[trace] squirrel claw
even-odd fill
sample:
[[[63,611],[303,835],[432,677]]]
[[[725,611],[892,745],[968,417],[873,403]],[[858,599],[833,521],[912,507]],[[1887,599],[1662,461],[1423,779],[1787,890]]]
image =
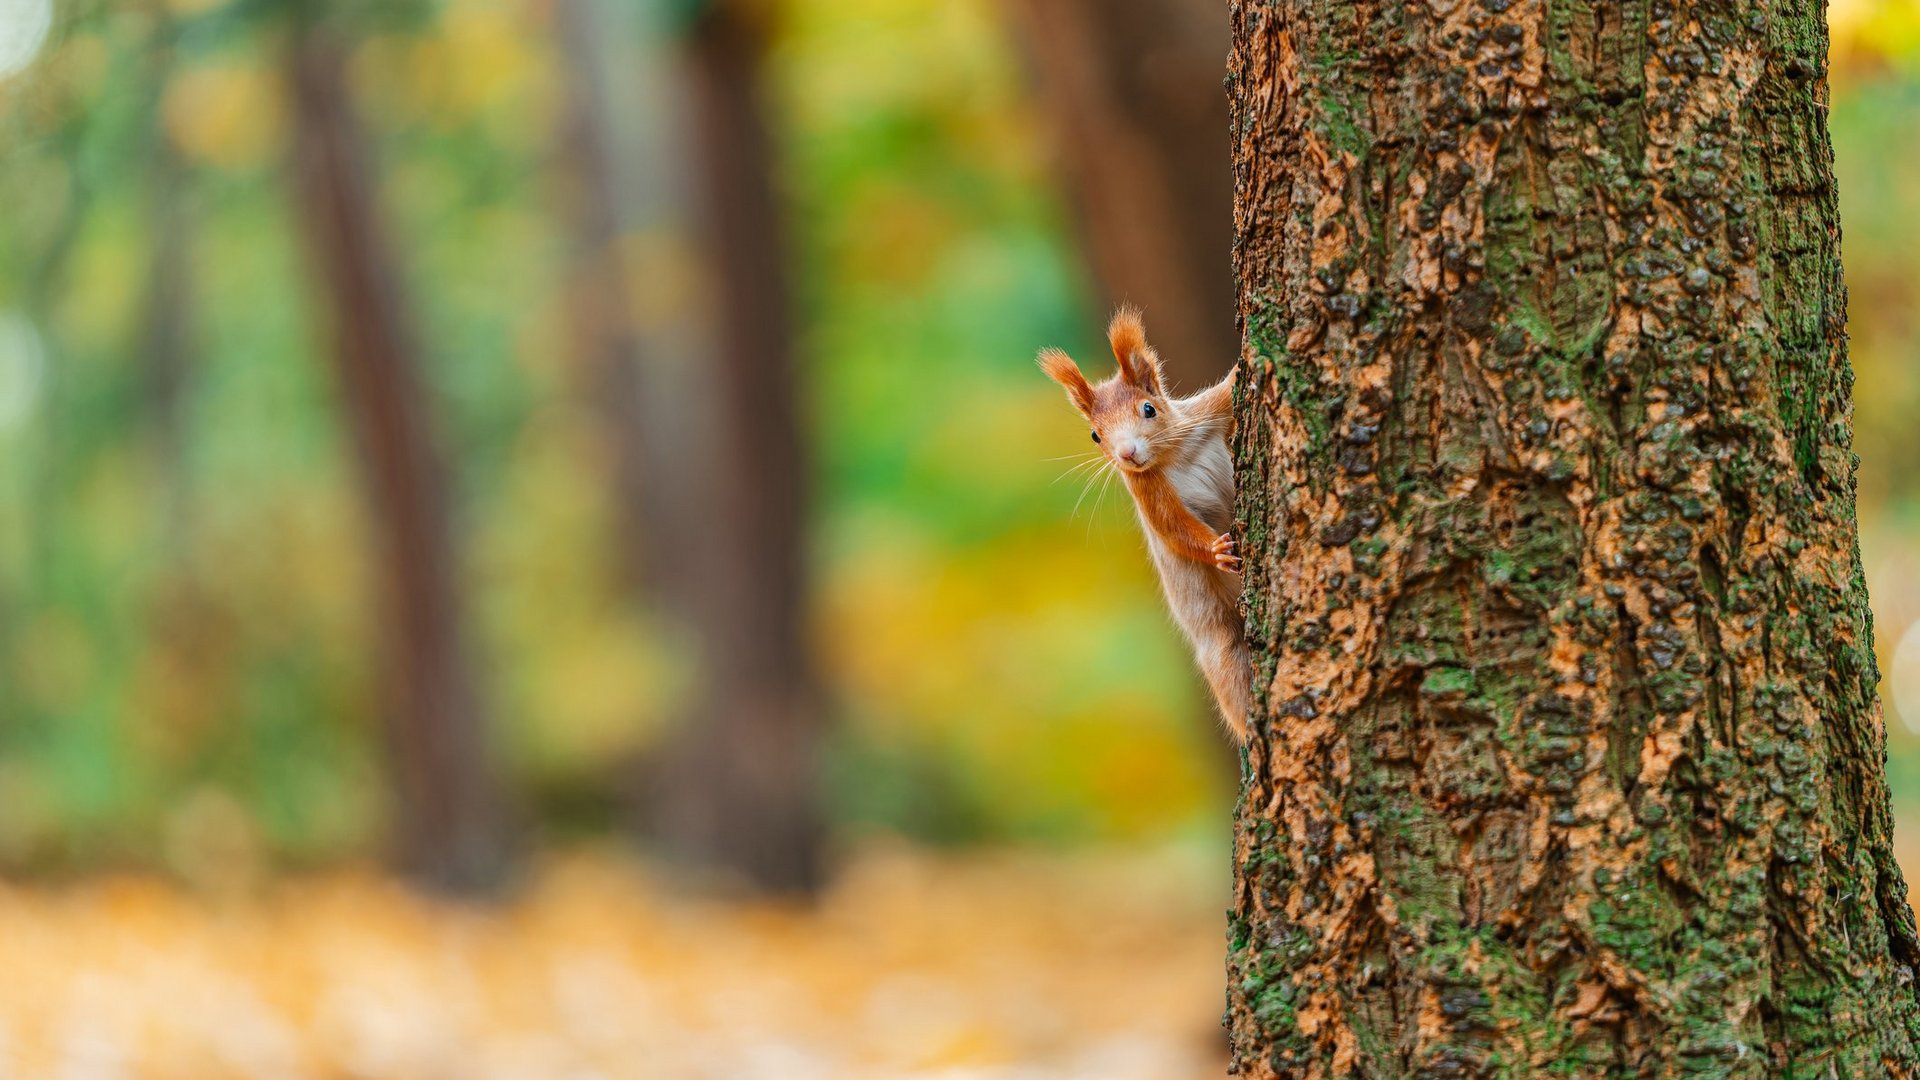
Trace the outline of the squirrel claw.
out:
[[[1213,563],[1217,568],[1233,573],[1241,573],[1242,565],[1234,539],[1228,534],[1222,534],[1214,542],[1212,546]]]

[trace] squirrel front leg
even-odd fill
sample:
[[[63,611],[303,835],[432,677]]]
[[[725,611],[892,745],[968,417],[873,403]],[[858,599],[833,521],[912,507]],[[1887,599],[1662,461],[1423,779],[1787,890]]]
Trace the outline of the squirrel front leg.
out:
[[[1231,419],[1233,407],[1233,391],[1237,381],[1238,369],[1236,365],[1227,375],[1214,385],[1181,402],[1183,412],[1192,417],[1208,420]]]
[[[1182,558],[1233,573],[1241,572],[1241,563],[1235,543],[1229,534],[1217,534],[1187,508],[1169,480],[1158,471],[1126,474],[1126,482],[1148,525],[1169,549]]]

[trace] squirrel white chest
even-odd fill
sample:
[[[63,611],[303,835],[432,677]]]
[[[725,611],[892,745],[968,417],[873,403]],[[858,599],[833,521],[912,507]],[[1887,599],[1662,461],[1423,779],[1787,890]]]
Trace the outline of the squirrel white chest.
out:
[[[1166,475],[1182,501],[1191,512],[1209,526],[1221,532],[1227,531],[1233,517],[1234,477],[1231,457],[1223,432],[1209,431],[1200,438],[1190,454],[1167,468]]]

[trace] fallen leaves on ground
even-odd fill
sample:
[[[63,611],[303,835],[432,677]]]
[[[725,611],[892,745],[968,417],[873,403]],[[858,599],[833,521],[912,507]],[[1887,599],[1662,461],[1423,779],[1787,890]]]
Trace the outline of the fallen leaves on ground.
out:
[[[371,1078],[406,1080],[718,1080],[1173,1080],[1224,1073],[1220,1014],[1226,867],[1190,855],[1114,856],[1019,854],[944,856],[885,846],[853,859],[824,898],[810,907],[701,898],[666,887],[635,862],[601,852],[552,858],[513,899],[483,908],[430,899],[364,870],[280,883],[247,900],[216,901],[151,879],[109,878],[63,888],[0,888],[0,1080]]]

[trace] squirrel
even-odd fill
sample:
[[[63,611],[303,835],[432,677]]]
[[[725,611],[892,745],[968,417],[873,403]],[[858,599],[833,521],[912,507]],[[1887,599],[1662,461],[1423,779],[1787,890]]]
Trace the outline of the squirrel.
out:
[[[1074,360],[1057,348],[1042,349],[1037,358],[1042,371],[1066,390],[1069,400],[1092,426],[1092,439],[1131,493],[1171,614],[1189,640],[1224,721],[1238,743],[1246,742],[1251,675],[1244,623],[1239,609],[1241,560],[1229,531],[1234,507],[1234,472],[1227,441],[1233,429],[1232,394],[1238,369],[1208,389],[1181,399],[1168,394],[1159,356],[1147,342],[1139,311],[1123,307],[1112,317],[1107,335],[1118,366],[1117,374],[1096,386],[1089,383]]]

